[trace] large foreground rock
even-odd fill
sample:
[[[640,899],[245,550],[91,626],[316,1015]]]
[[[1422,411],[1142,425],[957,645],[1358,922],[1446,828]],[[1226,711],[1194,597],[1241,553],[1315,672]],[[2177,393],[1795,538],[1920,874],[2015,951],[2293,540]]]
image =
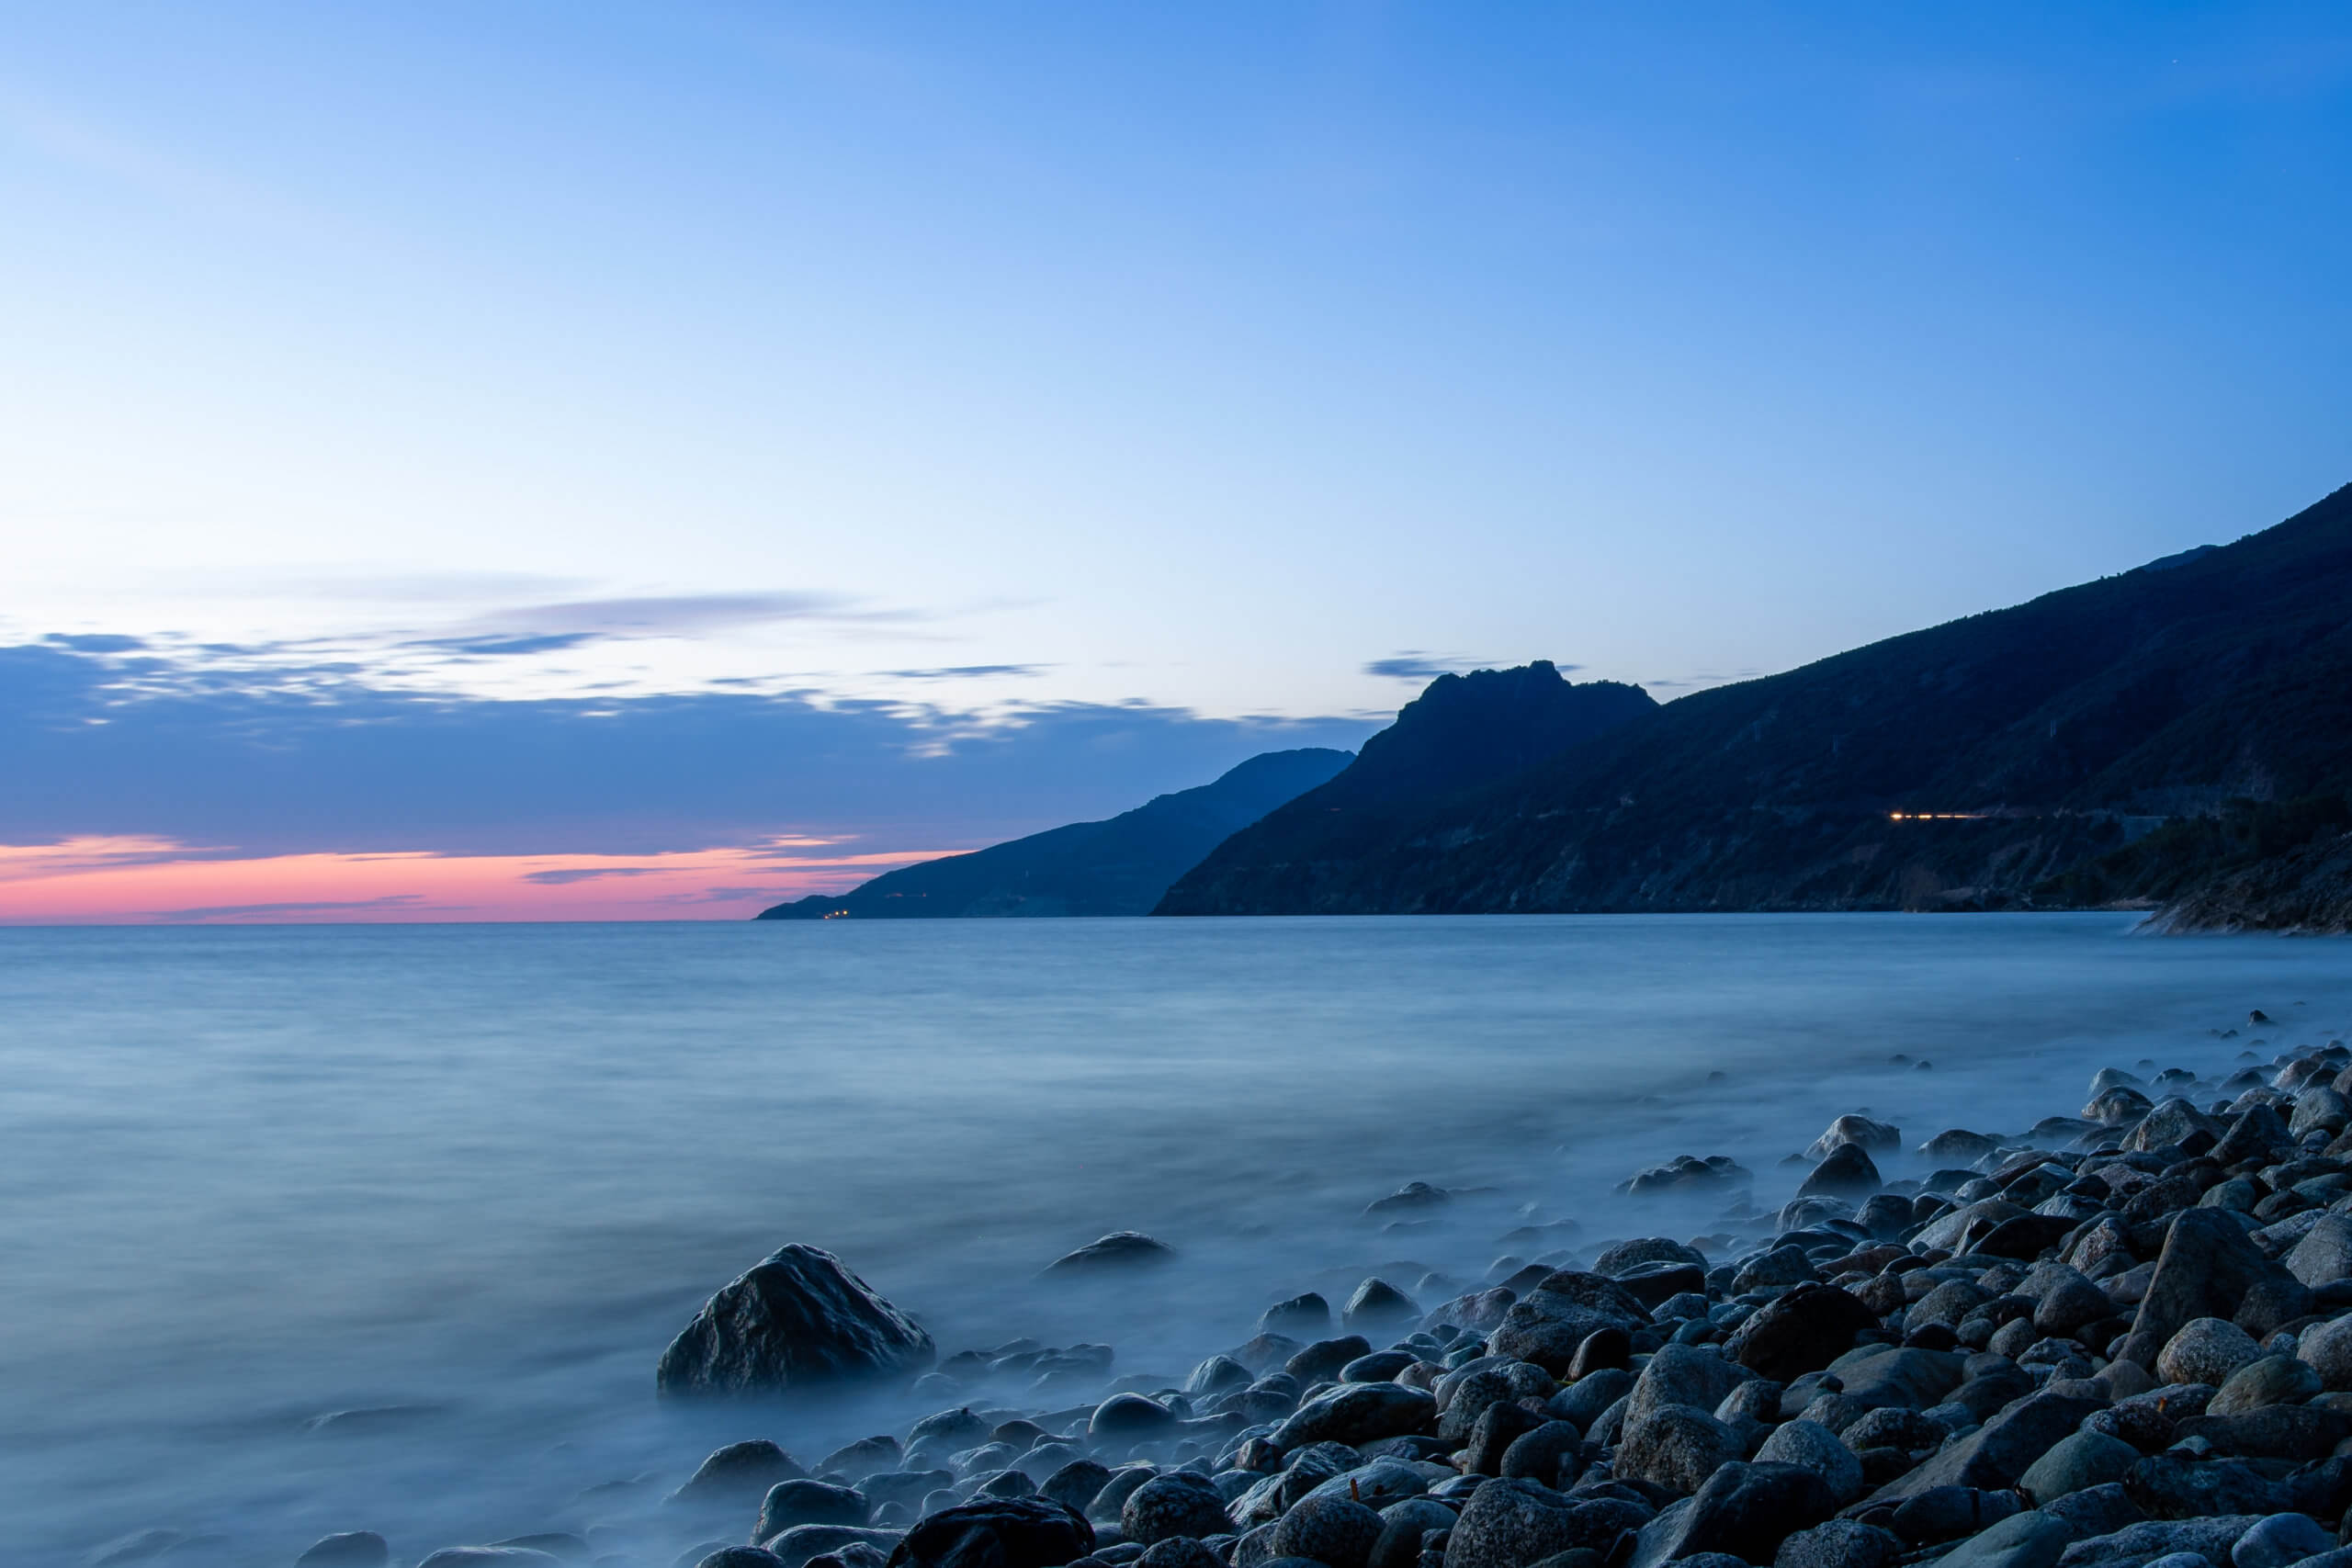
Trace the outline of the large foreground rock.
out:
[[[1882,1501],[1900,1501],[1937,1486],[1952,1485],[1984,1490],[2017,1487],[2028,1470],[2077,1427],[2085,1417],[2104,1407],[2104,1402],[2045,1389],[2004,1406],[1973,1434],[1939,1450],[1920,1466],[1880,1489],[1873,1496]]]
[[[892,1568],[1057,1568],[1090,1552],[1096,1538],[1092,1528],[1080,1515],[1063,1505],[1038,1497],[984,1499],[938,1512],[920,1520],[895,1547],[888,1561]]]
[[[930,1336],[824,1250],[796,1244],[786,1246],[715,1294],[665,1350],[657,1368],[657,1388],[667,1396],[776,1394],[817,1385],[921,1371],[931,1363],[936,1352]]]

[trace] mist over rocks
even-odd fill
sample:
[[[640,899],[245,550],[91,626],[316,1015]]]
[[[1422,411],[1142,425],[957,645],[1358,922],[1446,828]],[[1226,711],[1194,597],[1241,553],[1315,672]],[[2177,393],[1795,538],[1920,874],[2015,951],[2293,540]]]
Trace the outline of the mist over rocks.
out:
[[[653,1568],[730,1536],[738,1561],[820,1568],[1636,1568],[1643,1564],[1953,1563],[1956,1568],[2126,1568],[2193,1549],[2217,1568],[2282,1568],[2335,1543],[2351,1501],[2352,1308],[2352,1136],[2322,1124],[2293,1133],[2292,1107],[2352,1068],[2352,1050],[2298,1047],[2235,1092],[2183,1072],[2132,1118],[2047,1120],[2020,1134],[1935,1134],[1933,1157],[1838,1116],[1817,1152],[1732,1190],[1622,1191],[1615,1217],[1657,1215],[1655,1230],[1595,1234],[1467,1285],[1406,1259],[1303,1269],[1222,1325],[1226,1348],[1183,1363],[1128,1368],[1111,1346],[1022,1338],[937,1358],[929,1336],[828,1252],[787,1247],[717,1294],[662,1361],[707,1370],[718,1393],[837,1394],[877,1428],[828,1447],[739,1434],[632,1504],[563,1519],[609,1568]],[[1360,1196],[1334,1207],[1335,1233],[1361,1235],[1365,1203],[1510,1234],[1501,1204],[1426,1182],[1393,1209]],[[1164,1255],[1148,1273],[1038,1294],[1082,1314],[1090,1290],[1157,1292],[1196,1261],[1129,1232]],[[798,1401],[722,1406],[785,1438],[808,1418]],[[1868,1168],[1871,1190],[1859,1202],[1813,1179]],[[546,1533],[449,1552],[539,1552]]]

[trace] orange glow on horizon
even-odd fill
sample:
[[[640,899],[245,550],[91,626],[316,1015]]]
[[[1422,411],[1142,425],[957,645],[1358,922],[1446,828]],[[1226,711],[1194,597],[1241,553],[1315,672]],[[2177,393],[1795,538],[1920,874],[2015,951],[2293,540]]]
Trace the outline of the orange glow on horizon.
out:
[[[256,856],[150,837],[90,837],[37,845],[0,845],[0,925],[684,919],[739,919],[772,904],[842,886],[944,852],[822,854],[825,840],[779,837],[756,845],[642,855],[463,855],[431,852],[328,852]]]

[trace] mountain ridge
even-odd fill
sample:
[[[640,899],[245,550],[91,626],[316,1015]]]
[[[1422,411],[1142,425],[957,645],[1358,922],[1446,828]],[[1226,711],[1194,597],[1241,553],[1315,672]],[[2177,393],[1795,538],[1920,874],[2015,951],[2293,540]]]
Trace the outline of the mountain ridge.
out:
[[[1558,756],[1455,796],[1403,807],[1374,840],[1312,863],[1282,859],[1265,823],[1225,846],[1171,887],[1160,908],[1170,913],[1436,913],[2082,907],[2084,881],[2162,822],[2210,815],[2233,799],[2279,803],[2352,789],[2352,486],[2259,533],[1842,653],[1783,673],[1690,694]],[[2152,903],[2154,885],[2183,871],[2178,861],[2104,881],[2104,903]]]
[[[1161,795],[1131,810],[1099,821],[1069,824],[969,852],[926,861],[877,876],[845,894],[814,896],[763,909],[755,919],[957,918],[1146,915],[1170,883],[1230,833],[1332,776],[1354,761],[1354,753],[1322,748],[1304,748],[1250,757],[1206,784]]]

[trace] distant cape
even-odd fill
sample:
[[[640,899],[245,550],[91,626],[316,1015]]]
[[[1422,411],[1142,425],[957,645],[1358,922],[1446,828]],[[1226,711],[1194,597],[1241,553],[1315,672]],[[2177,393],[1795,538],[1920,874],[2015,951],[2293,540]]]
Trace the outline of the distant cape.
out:
[[[1171,883],[1227,836],[1336,774],[1354,759],[1348,751],[1317,748],[1266,753],[1242,762],[1210,784],[1167,795],[1107,820],[1068,825],[965,854],[948,856],[887,873],[843,895],[811,897],[763,910],[758,919],[1130,916],[1148,915]]]

